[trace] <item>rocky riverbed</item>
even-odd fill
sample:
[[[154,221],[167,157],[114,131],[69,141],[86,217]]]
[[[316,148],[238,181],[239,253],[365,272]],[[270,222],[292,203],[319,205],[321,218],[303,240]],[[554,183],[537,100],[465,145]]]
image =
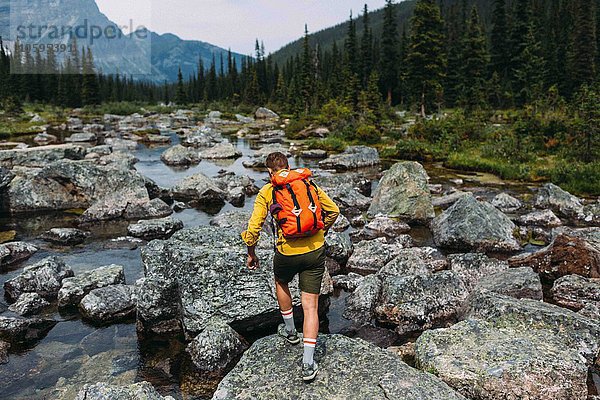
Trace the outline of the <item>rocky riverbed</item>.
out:
[[[487,174],[463,174],[435,165],[380,160],[375,149],[357,145],[340,154],[318,154],[284,138],[285,122],[269,109],[259,109],[254,115],[225,120],[219,112],[178,111],[171,114],[113,116],[87,120],[74,112],[65,126],[47,128],[50,133],[29,138],[0,155],[0,399],[163,399],[309,398],[382,399],[595,399],[599,393],[597,369],[600,340],[600,206],[598,199],[580,199],[551,184],[539,186],[505,182]],[[263,267],[254,273],[245,269],[244,246],[239,237],[251,210],[254,197],[265,181],[264,160],[272,150],[290,154],[293,166],[308,166],[316,172],[315,181],[338,202],[343,214],[327,237],[327,272],[321,288],[322,336],[316,349],[323,371],[310,387],[299,382],[298,349],[286,347],[273,335],[279,319],[271,273],[272,237],[266,228],[257,250]],[[295,303],[299,307],[298,290],[292,285]]]

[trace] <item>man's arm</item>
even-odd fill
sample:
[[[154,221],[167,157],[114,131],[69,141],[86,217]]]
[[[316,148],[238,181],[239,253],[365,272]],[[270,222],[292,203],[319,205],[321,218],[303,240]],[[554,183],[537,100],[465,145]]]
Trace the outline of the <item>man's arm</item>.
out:
[[[333,225],[337,219],[340,213],[340,209],[327,194],[319,187],[317,187],[317,192],[319,200],[321,207],[324,212],[324,219],[325,231],[328,231]]]
[[[241,234],[243,240],[248,247],[248,258],[247,265],[252,270],[257,269],[259,266],[258,257],[256,256],[255,249],[257,243],[260,238],[260,233],[263,227],[265,221],[268,215],[268,200],[265,196],[262,189],[257,196],[254,205],[253,212],[248,224],[247,230]]]

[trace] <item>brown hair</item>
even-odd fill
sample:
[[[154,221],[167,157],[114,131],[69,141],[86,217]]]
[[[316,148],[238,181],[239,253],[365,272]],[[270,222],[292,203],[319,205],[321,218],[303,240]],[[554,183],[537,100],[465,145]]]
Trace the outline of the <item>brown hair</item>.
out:
[[[282,169],[286,169],[289,168],[289,163],[287,157],[283,153],[279,152],[275,152],[268,155],[266,159],[266,164],[267,168],[269,168],[274,171],[278,171]]]

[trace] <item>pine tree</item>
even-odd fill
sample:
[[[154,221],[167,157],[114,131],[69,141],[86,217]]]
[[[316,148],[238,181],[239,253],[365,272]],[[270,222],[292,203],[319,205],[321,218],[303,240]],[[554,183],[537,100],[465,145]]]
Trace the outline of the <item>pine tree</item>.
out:
[[[473,6],[470,18],[467,24],[467,29],[463,41],[462,74],[463,78],[461,103],[469,110],[478,109],[485,107],[487,100],[487,71],[489,60],[489,55],[487,49],[487,40],[479,19],[479,15],[476,7]]]
[[[252,74],[245,91],[244,96],[244,102],[249,105],[258,105],[260,102],[260,91],[258,79],[258,75],[256,69],[252,68]]]
[[[86,53],[85,50],[82,58],[83,64],[82,71],[83,75],[82,80],[82,100],[84,105],[96,105],[101,103],[99,89],[100,91],[99,84],[94,65],[94,61],[91,49],[88,48]]]
[[[508,27],[506,5],[506,0],[494,0],[494,9],[492,18],[491,47],[491,73],[496,72],[504,81],[510,77],[509,70],[510,58],[508,44]]]
[[[206,81],[206,95],[205,97],[207,101],[216,101],[218,94],[218,87],[216,67],[216,63],[214,55],[211,64]]]
[[[528,61],[523,54],[528,44],[528,34],[530,33],[531,19],[531,0],[516,0],[513,8],[511,21],[512,25],[511,27],[509,49],[511,50],[510,55],[510,78],[511,88],[516,96],[524,90],[523,81],[516,77],[516,72],[525,69],[524,63]]]
[[[344,84],[343,89],[343,95],[344,101],[352,110],[356,110],[358,103],[361,85],[360,82],[358,55],[358,49],[356,31],[356,26],[351,12],[349,22],[348,31],[345,43],[345,51],[343,75],[343,80]]]
[[[387,104],[392,105],[394,101],[394,94],[398,86],[398,56],[397,51],[398,47],[397,36],[397,23],[395,15],[393,0],[386,0],[384,15],[383,30],[381,40],[381,82],[386,98]]]
[[[313,55],[309,40],[308,28],[305,24],[305,32],[303,42],[302,64],[301,71],[301,96],[303,103],[304,113],[307,114],[310,112],[313,102],[315,81],[314,79],[315,73],[313,69]]]
[[[596,0],[596,6],[595,4],[596,14],[596,47],[597,51],[596,58],[596,63],[597,81],[600,82],[600,0]]]
[[[589,0],[574,0],[574,25],[569,57],[569,75],[571,79],[571,87],[574,92],[583,84],[590,84],[596,79],[596,60],[598,53],[595,20],[596,13],[594,2]]]
[[[443,94],[442,82],[447,61],[444,49],[445,41],[444,26],[439,7],[434,0],[418,0],[415,8],[414,15],[411,21],[411,35],[407,58],[408,69],[408,80],[411,90],[413,101],[419,105],[420,113],[424,118],[427,111],[436,105],[440,105]]]
[[[373,36],[372,29],[370,26],[370,19],[368,5],[365,3],[363,13],[363,34],[361,38],[361,64],[360,68],[361,76],[361,82],[364,88],[368,87],[368,82],[370,78],[373,67]]]
[[[533,23],[531,23],[525,38],[525,47],[518,62],[519,68],[514,70],[515,82],[515,86],[519,88],[519,92],[515,93],[517,104],[521,106],[529,103],[540,98],[544,91],[544,81],[546,64],[544,58],[541,44],[535,34],[536,29]]]
[[[444,82],[444,93],[446,105],[450,107],[454,107],[459,99],[465,78],[463,74],[464,70],[463,67],[464,49],[463,45],[465,32],[464,27],[467,22],[461,18],[463,14],[456,4],[447,11],[446,23],[447,29],[446,28],[448,56],[446,76]]]
[[[187,96],[184,84],[181,68],[179,68],[177,78],[177,86],[175,100],[176,104],[180,105],[184,105],[187,104]]]

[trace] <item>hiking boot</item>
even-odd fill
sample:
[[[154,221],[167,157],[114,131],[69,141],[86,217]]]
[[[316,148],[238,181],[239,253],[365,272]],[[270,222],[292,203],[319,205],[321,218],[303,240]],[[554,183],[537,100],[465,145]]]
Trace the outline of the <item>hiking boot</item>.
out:
[[[289,334],[285,327],[285,324],[280,324],[278,328],[278,335],[282,337],[287,340],[287,342],[293,345],[299,344],[301,340],[296,330]]]
[[[312,362],[314,363],[311,365],[305,363],[303,366],[302,375],[303,373],[303,379],[305,382],[309,382],[314,380],[319,370],[318,366],[316,362]]]

